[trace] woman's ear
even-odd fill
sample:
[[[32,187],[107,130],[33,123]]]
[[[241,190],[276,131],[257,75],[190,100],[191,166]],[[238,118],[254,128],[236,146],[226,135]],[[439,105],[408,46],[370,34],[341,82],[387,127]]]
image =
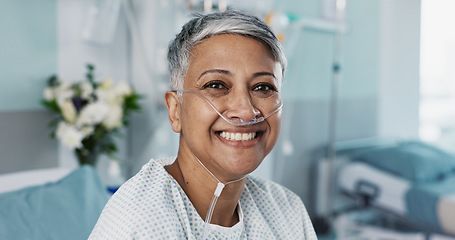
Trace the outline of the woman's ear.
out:
[[[169,121],[174,132],[179,133],[181,132],[180,111],[180,101],[178,96],[176,92],[170,91],[169,91],[165,93],[165,101],[168,111],[168,113]]]

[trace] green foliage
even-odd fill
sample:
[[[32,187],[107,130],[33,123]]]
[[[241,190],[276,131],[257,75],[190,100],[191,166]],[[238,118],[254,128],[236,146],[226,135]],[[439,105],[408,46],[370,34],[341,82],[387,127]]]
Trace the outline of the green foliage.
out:
[[[58,105],[57,101],[54,99],[49,101],[47,100],[41,100],[41,104],[49,110],[50,110],[55,113],[58,113],[58,115],[61,111],[59,106]]]

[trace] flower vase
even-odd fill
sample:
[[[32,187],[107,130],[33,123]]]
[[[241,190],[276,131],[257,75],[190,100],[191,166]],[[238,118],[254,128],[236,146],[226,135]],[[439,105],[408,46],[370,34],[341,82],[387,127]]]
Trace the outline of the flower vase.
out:
[[[87,149],[81,148],[83,149],[76,148],[74,151],[77,158],[79,162],[80,167],[81,166],[85,164],[89,164],[90,165],[95,166],[98,159],[99,155],[100,154],[95,151],[88,151]]]

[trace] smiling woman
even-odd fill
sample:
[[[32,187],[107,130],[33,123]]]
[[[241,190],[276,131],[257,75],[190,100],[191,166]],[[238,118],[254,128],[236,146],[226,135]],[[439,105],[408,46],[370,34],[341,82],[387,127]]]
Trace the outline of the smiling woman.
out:
[[[257,117],[263,116],[262,111],[274,108],[279,94],[281,78],[279,63],[275,61],[265,46],[256,40],[245,36],[222,34],[207,39],[193,50],[184,83],[184,89],[189,89],[207,96],[227,119],[235,121],[241,119],[247,122]],[[170,93],[165,96],[170,110],[170,120],[174,131],[183,133],[180,143],[180,152],[184,154],[195,155],[218,176],[224,181],[230,181],[241,177],[256,169],[263,159],[272,149],[278,139],[281,123],[281,111],[263,122],[249,126],[240,127],[234,126],[225,121],[207,104],[195,95],[184,95],[181,104],[175,93]],[[223,138],[219,135],[223,132],[231,136],[246,133],[255,133],[255,138],[248,141],[240,141]],[[262,93],[270,96],[262,98],[258,96],[258,86],[271,86]],[[223,73],[202,74],[213,69],[223,69]],[[278,74],[279,78],[270,77]],[[268,75],[259,74],[264,72]]]
[[[281,130],[281,88],[286,62],[280,43],[270,28],[256,17],[235,11],[197,16],[185,25],[170,45],[168,55],[171,79],[171,91],[166,92],[165,98],[172,130],[180,134],[178,157],[159,161],[152,160],[144,166],[140,172],[121,187],[113,196],[106,206],[89,239],[317,239],[306,210],[299,197],[287,189],[273,182],[247,175],[257,168],[275,146]]]

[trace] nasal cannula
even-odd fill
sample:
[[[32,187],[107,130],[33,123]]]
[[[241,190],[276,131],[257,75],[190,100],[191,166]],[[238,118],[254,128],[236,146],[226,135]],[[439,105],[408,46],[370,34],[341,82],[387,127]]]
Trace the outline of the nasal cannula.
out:
[[[213,109],[219,116],[227,122],[234,126],[246,126],[253,125],[259,123],[263,121],[280,110],[282,109],[283,105],[282,103],[274,110],[272,112],[265,116],[258,117],[256,116],[252,119],[248,121],[246,121],[239,117],[239,121],[234,121],[229,119],[220,113],[212,103],[200,93],[190,90],[178,90],[175,92],[186,93],[191,93],[196,95],[200,97],[206,101]]]

